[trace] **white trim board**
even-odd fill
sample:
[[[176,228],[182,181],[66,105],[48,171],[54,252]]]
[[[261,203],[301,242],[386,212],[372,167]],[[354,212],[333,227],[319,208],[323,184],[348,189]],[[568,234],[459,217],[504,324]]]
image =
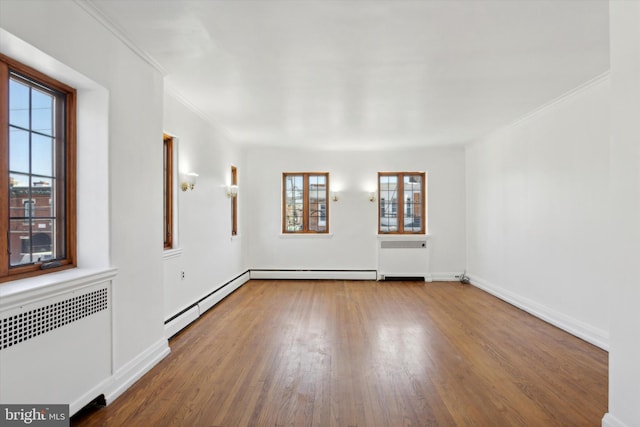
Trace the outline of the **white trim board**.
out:
[[[250,280],[250,272],[245,272],[225,285],[206,297],[197,302],[200,315],[201,315],[225,298],[240,287]]]
[[[604,416],[602,420],[602,427],[629,427],[621,421],[615,417],[609,412],[607,412]]]
[[[591,87],[600,83],[610,78],[610,69],[587,81],[557,97],[541,105],[516,119],[512,122],[501,127],[494,129],[480,138],[475,139],[481,141],[499,133],[518,126],[524,122],[545,112],[549,108],[555,105],[563,102]]]
[[[268,270],[252,269],[250,272],[251,279],[263,279],[267,280],[272,279],[289,279],[312,280],[316,279],[321,280],[378,280],[378,272],[375,270],[274,270]],[[459,279],[455,277],[461,273],[457,272],[437,272],[428,274],[425,281],[429,282],[436,281],[458,281]],[[405,274],[397,274],[397,276],[408,276]],[[393,277],[393,274],[387,274],[387,276]]]
[[[97,21],[105,28],[109,31],[135,54],[153,68],[164,76],[168,74],[166,70],[147,52],[139,47],[136,43],[133,42],[133,38],[121,27],[112,19],[104,13],[89,0],[74,0],[76,4],[80,7]]]
[[[199,318],[200,314],[199,308],[197,305],[192,307],[186,311],[165,324],[165,337],[169,339],[180,331]]]
[[[116,399],[171,352],[166,339],[161,339],[131,360],[121,368],[112,376],[112,380],[109,389],[104,394],[107,405]]]
[[[377,280],[377,274],[375,270],[262,270],[259,269],[250,271],[250,279],[289,279],[310,280],[314,279],[337,280]]]
[[[199,318],[204,313],[251,279],[248,271],[240,275],[213,291],[184,310],[165,321],[165,337],[170,338]]]
[[[553,309],[494,285],[474,275],[469,275],[471,284],[476,287],[485,291],[508,303],[517,307],[567,332],[608,352],[609,340],[609,334],[605,331],[591,326],[585,323]]]
[[[459,281],[459,278],[455,276],[462,274],[459,272],[436,272],[430,274],[431,281],[435,282],[444,281]]]

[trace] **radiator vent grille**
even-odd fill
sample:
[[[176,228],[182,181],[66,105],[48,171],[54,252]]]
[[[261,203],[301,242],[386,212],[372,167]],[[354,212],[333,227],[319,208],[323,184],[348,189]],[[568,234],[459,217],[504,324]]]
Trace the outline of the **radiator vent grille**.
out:
[[[107,287],[54,303],[1,319],[0,346],[1,350],[73,322],[108,308],[108,296]]]
[[[395,241],[391,240],[389,241],[381,241],[379,246],[383,249],[403,249],[422,248],[426,248],[426,241],[406,240],[401,240]]]

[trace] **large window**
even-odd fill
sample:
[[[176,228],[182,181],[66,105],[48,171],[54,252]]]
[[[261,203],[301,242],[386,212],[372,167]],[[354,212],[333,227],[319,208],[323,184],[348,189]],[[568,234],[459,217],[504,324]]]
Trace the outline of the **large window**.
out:
[[[328,173],[283,173],[283,233],[329,233],[329,219],[328,199],[329,177]]]
[[[22,64],[0,54],[0,236],[6,236],[7,250],[0,251],[0,282],[75,266],[76,235],[75,180],[76,161],[75,138],[75,104],[76,94],[74,89]]]
[[[171,136],[164,134],[163,137],[163,202],[164,236],[164,248],[169,249],[173,248],[173,139]]]
[[[422,172],[382,173],[378,173],[378,217],[378,233],[424,234],[426,229],[425,186],[426,174]]]

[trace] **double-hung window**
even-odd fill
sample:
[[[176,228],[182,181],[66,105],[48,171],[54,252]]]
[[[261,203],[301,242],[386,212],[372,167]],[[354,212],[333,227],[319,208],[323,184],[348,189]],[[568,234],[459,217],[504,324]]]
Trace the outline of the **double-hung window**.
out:
[[[378,177],[378,232],[382,234],[390,233],[403,234],[424,234],[426,229],[426,174],[422,172],[379,172]]]
[[[76,93],[74,89],[37,71],[0,54],[0,236],[6,243],[6,250],[0,250],[0,282],[75,266],[76,254],[75,222],[76,218],[75,193],[76,150],[75,145],[75,125]]]
[[[329,173],[283,173],[283,186],[282,233],[329,233]]]

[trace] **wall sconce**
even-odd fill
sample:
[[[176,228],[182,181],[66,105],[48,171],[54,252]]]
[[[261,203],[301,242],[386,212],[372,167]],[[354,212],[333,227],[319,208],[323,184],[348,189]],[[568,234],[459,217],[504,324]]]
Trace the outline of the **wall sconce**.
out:
[[[337,202],[339,200],[338,195],[338,193],[336,192],[331,192],[331,196],[330,196],[332,201]]]
[[[376,198],[376,196],[375,192],[369,192],[368,197],[370,202],[375,202]]]
[[[181,187],[182,191],[193,190],[194,190],[196,182],[196,178],[198,177],[198,174],[191,172],[187,173],[182,174],[182,178]]]
[[[228,198],[233,198],[237,197],[238,191],[238,186],[236,185],[229,185],[231,186],[227,186],[226,193]]]

